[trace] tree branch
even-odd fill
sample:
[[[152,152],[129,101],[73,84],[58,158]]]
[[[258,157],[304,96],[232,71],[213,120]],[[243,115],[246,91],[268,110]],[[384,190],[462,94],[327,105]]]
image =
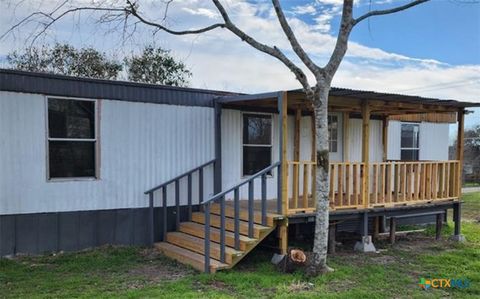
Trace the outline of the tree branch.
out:
[[[333,52],[325,68],[325,78],[330,83],[339,66],[345,55],[348,47],[348,43],[349,35],[353,27],[353,19],[352,15],[353,7],[353,0],[344,0],[341,22],[339,31],[335,47]]]
[[[270,55],[278,59],[285,65],[295,74],[296,78],[302,85],[302,86],[306,92],[311,92],[311,88],[309,84],[306,76],[304,72],[289,59],[275,46],[271,47],[267,45],[261,43],[256,40],[241,30],[231,21],[229,16],[225,9],[219,1],[220,0],[212,0],[215,6],[216,6],[225,22],[225,27],[230,31],[236,35],[243,41],[247,43],[256,49],[260,51]]]
[[[374,16],[385,15],[394,13],[399,12],[418,5],[427,2],[431,0],[416,0],[402,6],[397,7],[395,8],[383,10],[377,10],[371,11],[353,20],[353,26],[357,25],[360,22],[370,17]]]
[[[304,50],[298,41],[287,20],[284,14],[280,4],[278,0],[271,0],[281,26],[291,45],[293,50],[302,61],[315,76],[318,76],[323,70],[313,62],[309,56]]]
[[[187,30],[180,31],[172,30],[158,23],[148,20],[141,16],[138,12],[136,3],[132,3],[132,2],[127,0],[127,8],[125,8],[125,11],[138,19],[143,23],[157,28],[170,34],[175,35],[181,35],[198,34],[206,32],[218,28],[224,28],[226,24],[222,23],[218,23],[202,28],[197,29]]]

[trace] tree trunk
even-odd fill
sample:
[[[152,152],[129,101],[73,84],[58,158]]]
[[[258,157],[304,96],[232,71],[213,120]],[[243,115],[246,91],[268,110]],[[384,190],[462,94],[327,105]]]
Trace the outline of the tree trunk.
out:
[[[316,179],[316,200],[317,204],[314,241],[311,260],[307,270],[307,275],[314,276],[333,271],[333,269],[329,268],[326,263],[327,255],[328,237],[329,215],[329,182],[328,178],[329,160],[328,129],[328,97],[330,84],[323,82],[318,82],[312,100],[313,104],[316,124],[316,134],[317,166]]]

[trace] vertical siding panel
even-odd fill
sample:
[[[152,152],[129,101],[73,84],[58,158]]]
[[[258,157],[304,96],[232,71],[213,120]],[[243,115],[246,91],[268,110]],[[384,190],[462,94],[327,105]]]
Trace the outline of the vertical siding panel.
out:
[[[443,123],[435,123],[422,122],[420,125],[420,141],[419,139],[420,147],[420,160],[448,160],[449,129],[449,124]]]
[[[2,171],[0,175],[0,214],[71,211],[101,209],[132,208],[147,206],[147,200],[143,192],[151,187],[186,171],[213,158],[213,108],[204,107],[180,106],[147,103],[106,100],[102,101],[100,128],[101,160],[101,180],[53,182],[47,182],[46,177],[45,116],[44,97],[40,95],[5,92],[1,91],[0,96],[0,146]],[[205,185],[212,186],[211,177],[207,176]],[[161,199],[157,196],[156,203]],[[206,189],[211,193],[211,187]]]
[[[401,144],[401,122],[397,121],[389,121],[388,132],[388,136],[387,159],[392,160],[400,160],[401,156],[400,154]]]

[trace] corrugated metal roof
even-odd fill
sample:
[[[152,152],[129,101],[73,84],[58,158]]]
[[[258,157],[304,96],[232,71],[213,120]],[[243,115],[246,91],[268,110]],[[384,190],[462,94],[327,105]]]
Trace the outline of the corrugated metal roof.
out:
[[[44,94],[49,95],[87,98],[120,100],[138,102],[147,102],[165,104],[192,106],[202,106],[213,107],[213,96],[233,95],[233,93],[222,91],[209,90],[140,83],[75,77],[43,73],[39,73],[5,69],[0,69],[0,90],[7,91]]]
[[[30,72],[6,69],[0,69],[0,90],[61,96],[108,99],[138,102],[147,102],[164,104],[213,107],[214,98],[243,96],[241,94],[231,92],[160,85],[108,80],[74,77],[69,76]],[[340,96],[366,100],[377,100],[431,104],[459,107],[480,107],[480,103],[476,103],[408,95],[379,92],[332,87],[330,91],[330,96]],[[300,88],[288,92],[303,92]]]
[[[467,102],[448,99],[446,100],[435,98],[431,98],[412,95],[397,94],[380,92],[368,91],[360,90],[356,90],[344,88],[332,87],[329,94],[331,96],[339,96],[361,99],[390,101],[409,102],[442,105],[458,107],[480,107],[480,103]]]

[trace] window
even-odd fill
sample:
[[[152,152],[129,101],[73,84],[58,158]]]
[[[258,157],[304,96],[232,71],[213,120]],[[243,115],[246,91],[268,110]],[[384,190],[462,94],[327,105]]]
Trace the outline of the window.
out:
[[[272,143],[272,120],[270,115],[250,114],[243,114],[243,176],[252,175],[271,165]]]
[[[338,152],[338,116],[336,115],[328,115],[328,123],[329,143],[329,152],[334,153]]]
[[[401,160],[412,161],[419,160],[419,124],[403,123],[401,126]]]
[[[48,141],[48,178],[65,178],[96,177],[95,157],[96,147],[96,126],[95,122],[96,110],[96,105],[95,101],[48,98],[48,131],[47,135]]]

